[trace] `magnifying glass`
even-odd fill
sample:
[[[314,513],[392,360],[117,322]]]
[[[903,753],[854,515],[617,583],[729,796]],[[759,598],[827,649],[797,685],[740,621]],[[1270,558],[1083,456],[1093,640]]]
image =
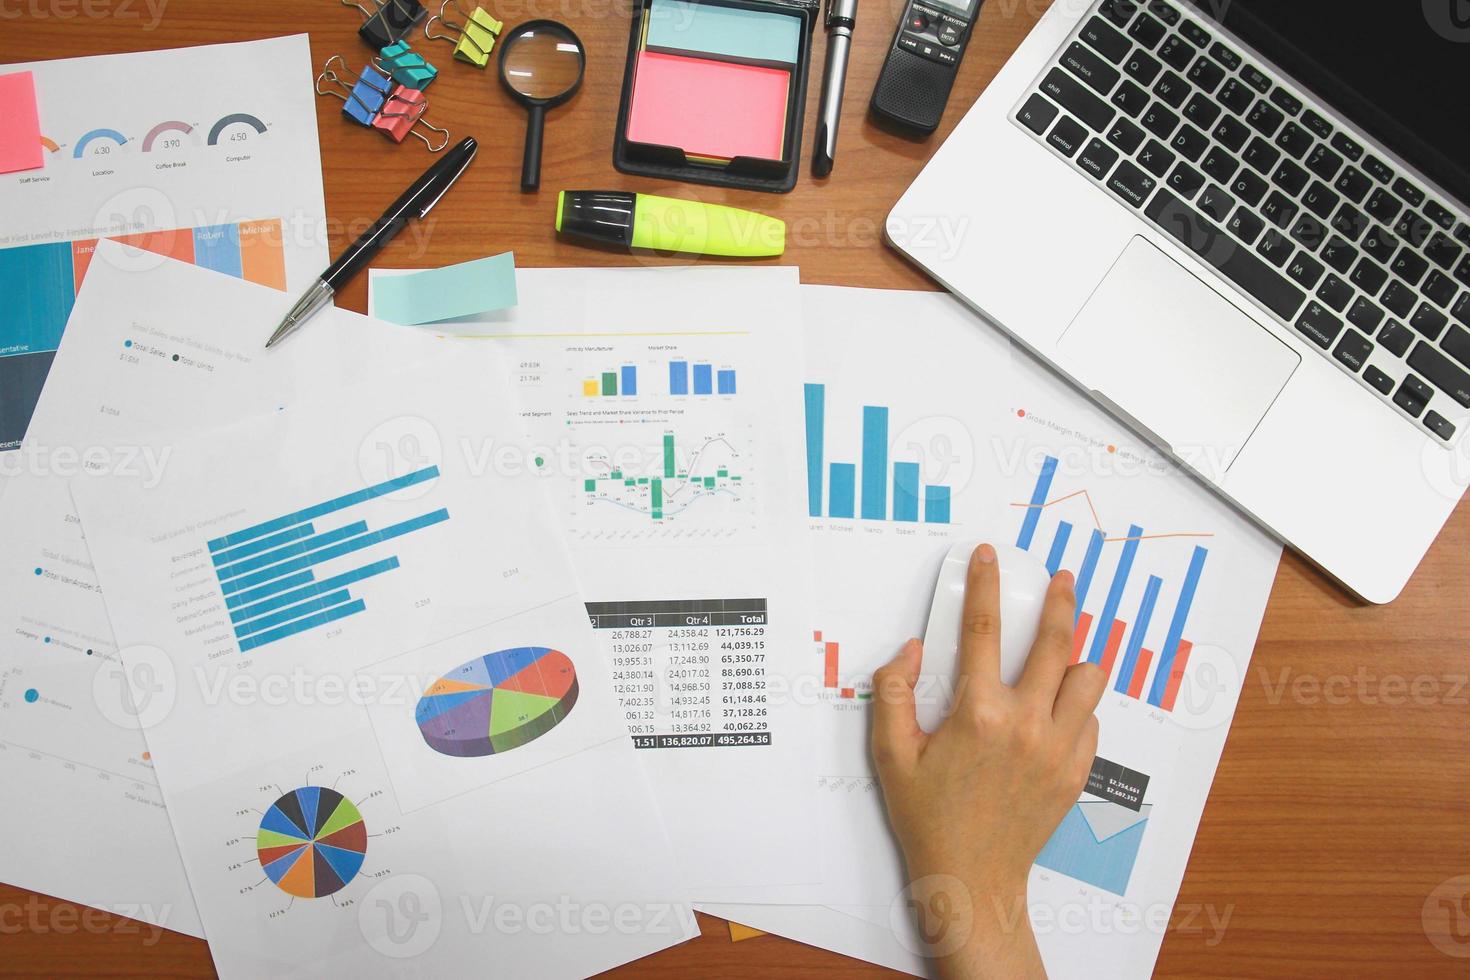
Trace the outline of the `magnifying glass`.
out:
[[[553,20],[532,20],[516,27],[508,38],[502,39],[499,61],[500,80],[515,99],[526,107],[528,115],[521,184],[523,192],[539,189],[541,152],[546,111],[565,102],[580,87],[585,67],[585,53],[581,41],[570,28]]]

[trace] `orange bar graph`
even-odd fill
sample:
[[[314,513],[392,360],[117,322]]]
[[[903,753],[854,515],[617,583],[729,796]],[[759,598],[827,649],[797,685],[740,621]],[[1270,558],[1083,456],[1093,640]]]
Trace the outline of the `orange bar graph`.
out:
[[[239,236],[242,265],[242,276],[245,280],[284,291],[286,287],[286,276],[282,230],[282,226],[279,220],[244,222],[239,226]]]
[[[1088,613],[1082,613],[1077,622],[1074,637],[1074,647],[1072,659],[1073,663],[1079,662],[1082,656],[1083,649],[1089,632],[1093,617]]]
[[[1172,711],[1174,707],[1177,696],[1193,645],[1188,641],[1181,641],[1172,665],[1160,706],[1166,711]]]
[[[1141,698],[1145,678],[1153,656],[1152,652],[1146,648],[1141,648],[1127,691],[1128,696],[1137,699]]]
[[[840,692],[840,697],[844,699],[855,699],[855,688],[842,688]]]
[[[191,264],[195,262],[194,236],[192,230],[187,229],[181,230],[176,229],[116,237],[111,240],[145,251]]]
[[[1121,642],[1127,624],[1120,620],[1114,619],[1104,649],[1101,664],[1104,674],[1111,678],[1114,664]]]
[[[825,642],[824,647],[825,651],[824,674],[824,687],[834,689],[838,687],[838,669],[839,645],[835,642]]]
[[[72,249],[75,290],[80,291],[83,280],[97,246],[97,239],[77,240],[72,243]]]

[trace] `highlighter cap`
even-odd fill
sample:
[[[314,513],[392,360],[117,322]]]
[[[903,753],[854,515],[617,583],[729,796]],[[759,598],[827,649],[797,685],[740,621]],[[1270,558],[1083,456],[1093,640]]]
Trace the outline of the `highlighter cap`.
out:
[[[563,233],[628,246],[632,246],[636,195],[632,193],[609,191],[562,191],[559,195],[555,230]]]

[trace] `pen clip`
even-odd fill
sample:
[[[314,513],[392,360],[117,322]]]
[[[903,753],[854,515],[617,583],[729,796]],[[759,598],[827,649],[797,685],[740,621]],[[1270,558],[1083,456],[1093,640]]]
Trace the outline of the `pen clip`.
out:
[[[427,205],[420,210],[418,216],[420,220],[427,216],[442,198],[454,185],[472,162],[477,152],[477,149],[470,153],[455,173],[446,180],[443,187]]]

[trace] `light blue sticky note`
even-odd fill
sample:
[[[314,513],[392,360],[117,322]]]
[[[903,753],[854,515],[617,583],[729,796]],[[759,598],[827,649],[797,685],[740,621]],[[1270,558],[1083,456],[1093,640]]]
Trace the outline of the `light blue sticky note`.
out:
[[[677,0],[655,0],[648,15],[647,46],[677,52],[701,53],[751,61],[793,64],[798,63],[801,37],[801,19],[794,15]]]
[[[380,319],[404,325],[418,325],[474,315],[515,306],[517,299],[513,253],[505,253],[442,268],[399,275],[376,277],[374,281],[374,314]]]

